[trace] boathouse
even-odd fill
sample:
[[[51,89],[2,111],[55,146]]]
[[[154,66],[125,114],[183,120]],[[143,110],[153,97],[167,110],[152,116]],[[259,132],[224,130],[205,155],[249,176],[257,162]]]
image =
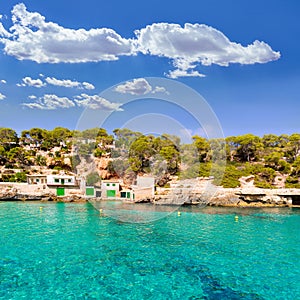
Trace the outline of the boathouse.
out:
[[[101,183],[101,198],[111,198],[111,199],[120,197],[120,182],[117,180],[102,180]]]

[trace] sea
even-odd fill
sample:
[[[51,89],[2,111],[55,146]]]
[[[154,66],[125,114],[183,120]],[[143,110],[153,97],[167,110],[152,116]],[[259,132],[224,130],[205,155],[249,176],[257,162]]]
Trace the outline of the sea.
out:
[[[153,211],[148,204],[132,205],[123,209],[109,204],[100,209],[91,203],[11,202],[0,202],[0,299],[156,299],[300,299],[300,208],[242,208],[196,207],[161,208]]]

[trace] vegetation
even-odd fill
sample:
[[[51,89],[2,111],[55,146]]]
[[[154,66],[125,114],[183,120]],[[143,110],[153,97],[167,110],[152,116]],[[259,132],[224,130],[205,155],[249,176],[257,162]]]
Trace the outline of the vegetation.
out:
[[[192,144],[181,144],[178,137],[165,134],[160,136],[148,135],[126,129],[115,129],[111,135],[104,128],[94,128],[81,131],[58,127],[51,130],[36,128],[22,131],[20,136],[11,128],[0,128],[0,166],[4,170],[19,169],[11,174],[2,172],[2,181],[25,181],[30,166],[45,167],[55,170],[75,170],[83,158],[88,162],[104,157],[109,159],[107,170],[111,176],[120,177],[148,173],[164,179],[160,181],[163,186],[174,174],[180,178],[204,177],[213,176],[215,183],[226,187],[237,187],[242,176],[254,175],[254,184],[259,187],[270,188],[274,187],[274,179],[281,178],[287,188],[300,188],[300,134],[282,135],[267,134],[261,137],[250,134],[228,137],[224,139],[213,139],[209,140],[199,136],[194,136]],[[99,180],[98,174],[92,173],[88,176],[90,184]]]

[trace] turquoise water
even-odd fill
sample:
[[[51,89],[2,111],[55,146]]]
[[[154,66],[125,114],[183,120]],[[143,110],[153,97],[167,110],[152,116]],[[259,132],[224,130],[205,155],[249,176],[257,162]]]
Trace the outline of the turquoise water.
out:
[[[181,215],[165,213],[165,217],[155,222],[143,224],[125,223],[103,216],[88,203],[84,204],[0,202],[0,299],[170,299],[300,299],[300,210],[287,208],[277,209],[244,209],[210,208],[199,209],[181,208]],[[235,222],[234,217],[237,213],[239,221]],[[165,212],[156,212],[162,217]]]

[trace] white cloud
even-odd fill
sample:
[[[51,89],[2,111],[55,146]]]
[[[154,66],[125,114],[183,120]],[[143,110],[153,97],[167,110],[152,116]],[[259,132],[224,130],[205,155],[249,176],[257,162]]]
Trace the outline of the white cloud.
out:
[[[69,79],[57,79],[53,77],[47,77],[45,80],[47,83],[55,86],[59,86],[63,87],[72,88],[86,89],[88,90],[95,89],[95,88],[92,84],[87,82],[83,82],[73,81]]]
[[[22,79],[23,83],[18,83],[17,86],[21,87],[30,86],[34,87],[39,88],[46,86],[46,85],[42,80],[38,79],[32,79],[32,78],[28,76]]]
[[[46,94],[38,99],[36,102],[28,103],[23,103],[22,105],[33,109],[50,110],[54,110],[60,108],[70,108],[75,106],[74,102],[68,98],[66,97],[60,97],[56,95],[52,94]]]
[[[80,96],[76,96],[74,100],[79,107],[83,107],[91,109],[97,109],[112,110],[116,110],[120,111],[122,110],[120,107],[121,104],[111,102],[104,98],[98,95],[93,95],[81,94]]]
[[[45,80],[47,83],[52,85],[66,87],[71,88],[80,86],[80,82],[76,81],[68,80],[70,79],[64,80],[60,80],[53,77],[52,78],[48,77]]]
[[[1,80],[0,81],[2,84],[6,84],[7,82],[7,81],[3,79]]]
[[[66,62],[70,63],[89,62],[106,61],[117,60],[119,56],[126,55],[134,55],[133,41],[129,39],[123,38],[112,29],[107,28],[89,29],[91,30],[79,29],[77,30],[65,28],[55,23],[45,21],[45,17],[36,12],[28,12],[25,5],[22,3],[14,6],[12,13],[12,17],[13,25],[10,29],[11,34],[8,38],[7,33],[1,31],[0,26],[0,34],[5,37],[2,41],[5,53],[13,56],[20,60],[26,59],[41,63],[55,63]]]
[[[169,73],[165,75],[170,78],[175,79],[179,77],[205,77],[205,75],[198,72],[199,71],[194,70],[190,70],[174,69],[176,70],[169,71]]]
[[[159,86],[154,87],[150,85],[148,81],[144,78],[139,78],[135,79],[131,80],[133,81],[128,81],[123,84],[118,85],[115,89],[115,91],[119,92],[119,93],[135,95],[144,95],[150,93],[154,94],[155,93],[164,93],[169,94],[167,90],[163,87]]]
[[[202,24],[194,24],[186,23],[183,27],[179,24],[161,23],[155,23],[135,31],[135,37],[131,39],[124,38],[110,28],[82,29],[73,29],[65,28],[55,23],[46,21],[44,16],[36,12],[28,12],[25,5],[21,3],[14,6],[12,13],[13,26],[7,31],[0,21],[0,42],[4,44],[4,52],[21,60],[30,60],[40,63],[77,63],[107,61],[116,60],[121,56],[131,56],[139,53],[161,57],[165,57],[171,60],[175,68],[169,72],[167,76],[174,78],[185,76],[204,77],[196,68],[202,65],[207,66],[214,64],[222,66],[227,66],[234,63],[245,65],[259,63],[266,63],[280,58],[280,53],[275,51],[265,42],[256,40],[251,44],[244,46],[239,43],[231,41],[220,31],[212,27]]]
[[[132,81],[128,81],[123,84],[118,85],[115,89],[117,92],[125,94],[139,95],[143,95],[148,93],[152,91],[152,87],[151,86],[146,79],[142,78],[137,78],[139,79],[133,79]]]
[[[38,98],[34,95],[31,95],[27,97],[32,100],[36,99]]]
[[[143,53],[172,59],[174,66],[178,69],[177,73],[172,70],[169,76],[175,78],[181,76],[202,76],[199,72],[191,71],[200,64],[207,66],[214,64],[222,66],[227,66],[232,63],[248,64],[261,63],[265,63],[270,61],[279,59],[280,53],[274,52],[268,44],[259,41],[255,41],[251,44],[245,47],[238,43],[232,42],[221,32],[214,28],[203,24],[192,24],[186,23],[183,28],[179,24],[155,23],[139,30],[134,31],[138,38],[138,44],[139,50]]]
[[[84,89],[91,90],[95,89],[95,86],[93,84],[86,82],[82,82],[82,85]]]
[[[1,93],[0,94],[0,100],[3,100],[7,97]]]
[[[156,86],[153,90],[152,92],[153,94],[158,93],[162,93],[169,94],[169,93],[165,88],[160,86]]]

